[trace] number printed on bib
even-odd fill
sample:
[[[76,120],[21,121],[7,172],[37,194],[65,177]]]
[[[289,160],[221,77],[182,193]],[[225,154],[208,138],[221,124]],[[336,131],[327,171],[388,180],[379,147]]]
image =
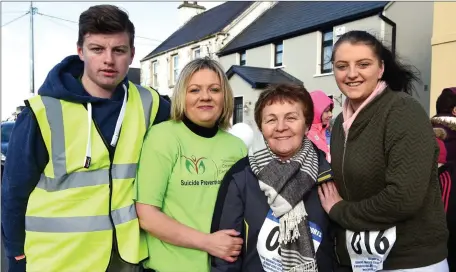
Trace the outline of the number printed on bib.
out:
[[[280,230],[279,229],[279,219],[272,214],[272,210],[269,210],[267,216],[259,233],[257,243],[257,249],[263,268],[264,272],[282,272],[282,265],[280,253],[279,234]],[[323,238],[323,234],[322,230],[319,225],[313,222],[309,221],[309,226],[314,246],[314,247],[316,253]]]
[[[263,268],[265,272],[282,272],[282,266],[280,253],[279,236],[279,219],[272,215],[272,210],[269,210],[267,216],[259,233],[257,243],[257,249]]]
[[[396,226],[389,229],[381,231],[371,231],[355,232],[348,230],[346,232],[346,245],[350,256],[353,272],[369,272],[378,271],[383,269],[383,264],[391,250],[396,240]]]

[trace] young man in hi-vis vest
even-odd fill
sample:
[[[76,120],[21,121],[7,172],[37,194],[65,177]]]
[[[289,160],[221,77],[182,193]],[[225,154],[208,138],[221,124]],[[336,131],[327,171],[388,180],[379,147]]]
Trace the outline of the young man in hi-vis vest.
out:
[[[68,56],[53,68],[38,91],[38,95],[25,101],[27,106],[19,116],[12,134],[2,184],[2,235],[9,263],[9,271],[43,272],[88,271],[95,272],[116,271],[129,272],[141,270],[140,263],[147,258],[146,243],[140,231],[133,198],[133,185],[143,139],[149,127],[169,119],[170,105],[156,91],[133,84],[126,76],[134,55],[134,26],[125,12],[113,5],[98,5],[90,8],[80,15],[77,48],[78,55]]]

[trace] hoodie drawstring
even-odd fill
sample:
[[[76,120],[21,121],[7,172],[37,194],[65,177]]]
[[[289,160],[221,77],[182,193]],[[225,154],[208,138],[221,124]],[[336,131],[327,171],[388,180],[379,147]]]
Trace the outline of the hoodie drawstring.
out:
[[[92,118],[92,107],[90,101],[87,105],[88,117],[88,135],[87,140],[86,153],[84,161],[84,168],[88,168],[90,167],[91,159],[91,136]]]
[[[124,119],[126,107],[127,99],[127,94],[128,90],[124,83],[122,86],[123,86],[125,92],[122,106],[116,124],[113,136],[110,145],[113,147],[115,147],[118,141],[119,136],[121,127]],[[91,131],[93,119],[92,118],[92,106],[90,102],[87,104],[88,116],[88,136],[87,140],[86,153],[83,166],[85,167],[83,168],[89,168],[91,163]]]
[[[117,143],[119,136],[121,125],[122,125],[125,114],[127,98],[127,94],[128,90],[126,86],[124,84],[123,87],[125,92],[122,106],[120,111],[119,116],[117,120],[115,129],[114,134],[111,141],[111,146],[115,147]]]

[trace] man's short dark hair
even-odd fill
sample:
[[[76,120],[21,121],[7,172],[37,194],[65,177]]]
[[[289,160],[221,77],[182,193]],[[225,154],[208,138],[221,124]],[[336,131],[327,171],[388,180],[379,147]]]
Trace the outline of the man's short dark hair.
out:
[[[135,29],[133,23],[130,21],[127,13],[116,6],[112,5],[97,5],[91,7],[80,15],[79,20],[79,31],[77,45],[82,48],[85,35],[89,33],[92,34],[113,34],[123,32],[128,33],[130,40],[130,47],[133,48],[134,42]]]

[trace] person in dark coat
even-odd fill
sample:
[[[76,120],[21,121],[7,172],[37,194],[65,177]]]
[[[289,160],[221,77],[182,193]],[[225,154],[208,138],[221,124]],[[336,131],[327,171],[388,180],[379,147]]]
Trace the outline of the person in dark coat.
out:
[[[445,130],[446,136],[445,140],[443,140],[447,151],[447,160],[452,162],[456,162],[456,87],[450,87],[443,90],[441,94],[438,98],[436,102],[436,115],[430,119],[432,123],[434,128],[441,128]]]
[[[454,184],[456,181],[456,162],[451,162],[447,161],[447,156],[448,154],[444,142],[447,136],[445,130],[441,128],[434,128],[437,142],[439,146],[438,169],[439,180],[443,204],[447,220],[447,226],[449,231],[448,248],[448,258],[447,256],[450,271],[456,271],[456,190]]]

